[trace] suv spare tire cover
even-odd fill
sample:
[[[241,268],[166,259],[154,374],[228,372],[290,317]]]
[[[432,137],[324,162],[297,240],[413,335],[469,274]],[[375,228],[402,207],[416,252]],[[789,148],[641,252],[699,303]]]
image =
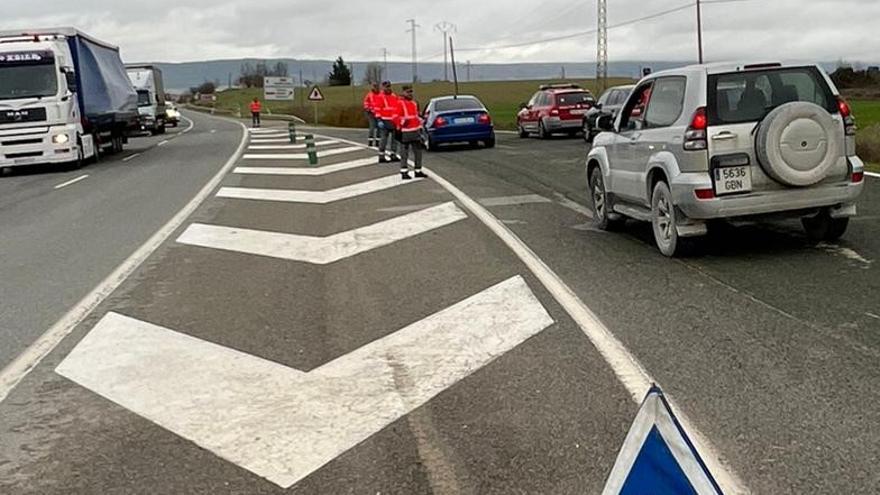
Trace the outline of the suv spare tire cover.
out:
[[[841,126],[827,110],[813,103],[807,102],[792,102],[780,106],[772,111],[760,125],[756,140],[757,157],[763,169],[773,178],[784,185],[799,187],[811,186],[823,180],[831,169],[843,155],[843,131]]]

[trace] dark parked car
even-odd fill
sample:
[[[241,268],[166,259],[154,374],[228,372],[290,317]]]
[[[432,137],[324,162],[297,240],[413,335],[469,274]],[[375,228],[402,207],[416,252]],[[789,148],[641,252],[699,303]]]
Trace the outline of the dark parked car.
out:
[[[598,118],[602,115],[610,115],[613,119],[622,107],[635,86],[633,85],[620,86],[612,87],[603,92],[595,106],[588,111],[583,120],[583,124],[584,138],[588,143],[592,143],[594,137],[601,131],[596,124]]]
[[[440,97],[430,100],[424,112],[427,146],[429,150],[436,150],[440,144],[453,143],[469,143],[473,145],[482,143],[488,148],[494,147],[496,139],[493,122],[489,112],[480,100],[475,97],[462,95],[457,97],[452,96]]]

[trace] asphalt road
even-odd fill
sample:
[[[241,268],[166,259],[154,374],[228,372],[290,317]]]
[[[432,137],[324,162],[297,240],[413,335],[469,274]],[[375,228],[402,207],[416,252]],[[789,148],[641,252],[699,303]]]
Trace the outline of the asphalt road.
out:
[[[217,172],[236,148],[241,128],[233,124],[188,113],[194,124],[190,131],[183,133],[189,126],[186,121],[163,136],[131,138],[123,153],[106,157],[99,162],[73,171],[61,171],[43,167],[16,170],[0,177],[0,329],[0,370],[9,363],[96,286],[191,199],[207,180]],[[85,175],[89,177],[68,185],[62,186]]]
[[[433,179],[400,186],[393,167],[366,164],[372,153],[357,149],[320,158],[325,174],[299,175],[303,157],[270,157],[303,150],[251,149],[211,198],[0,403],[0,493],[599,493],[638,406],[599,351],[533,272],[465,205]],[[870,178],[859,218],[840,244],[812,246],[792,223],[733,227],[714,232],[700,256],[680,261],[665,260],[651,245],[649,228],[633,222],[620,234],[594,231],[585,212],[584,144],[576,140],[526,141],[503,134],[495,150],[454,149],[428,155],[428,166],[494,214],[569,286],[666,391],[752,493],[875,493],[880,483],[877,423],[880,303],[872,299],[880,284],[874,261],[880,254],[880,180]],[[322,130],[322,135],[363,140],[361,131]],[[349,147],[342,143],[321,143],[322,152]],[[469,301],[481,310],[471,315],[461,306]],[[230,130],[227,155],[239,141]],[[492,296],[499,286],[511,289],[501,297]]]

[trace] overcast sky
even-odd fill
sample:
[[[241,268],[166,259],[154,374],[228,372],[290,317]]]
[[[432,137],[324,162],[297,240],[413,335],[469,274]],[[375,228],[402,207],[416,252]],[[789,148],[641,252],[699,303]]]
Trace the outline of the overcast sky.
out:
[[[126,61],[159,61],[168,62],[247,57],[332,58],[339,55],[354,61],[379,60],[382,48],[388,48],[391,61],[409,61],[411,47],[405,19],[415,18],[421,26],[417,36],[421,61],[442,61],[442,39],[433,26],[444,19],[457,25],[456,45],[463,49],[480,48],[485,50],[460,52],[459,58],[476,62],[561,61],[571,62],[596,61],[596,39],[594,33],[565,41],[505,49],[484,48],[556,37],[596,28],[596,0],[385,0],[363,1],[339,0],[5,0],[0,26],[5,29],[65,25],[72,25],[121,47]],[[823,61],[880,62],[880,0],[747,0],[736,3],[704,5],[706,58],[710,60],[751,59],[790,59]],[[661,60],[684,61],[696,59],[695,7],[677,13],[609,30],[611,60]],[[690,0],[608,0],[611,25],[686,5]]]

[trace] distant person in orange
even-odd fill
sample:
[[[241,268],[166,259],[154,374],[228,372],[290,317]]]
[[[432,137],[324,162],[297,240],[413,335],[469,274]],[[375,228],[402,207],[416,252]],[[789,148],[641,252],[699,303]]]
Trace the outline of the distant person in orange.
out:
[[[261,125],[261,115],[262,105],[259,99],[256,96],[250,104],[250,109],[252,116],[252,124],[253,128],[259,128]]]
[[[379,100],[381,104],[377,110],[377,114],[379,121],[380,136],[379,147],[379,163],[399,162],[400,158],[397,153],[398,151],[398,142],[396,138],[397,131],[395,123],[397,118],[399,98],[393,91],[392,85],[390,81],[386,81],[382,83],[382,93]],[[386,152],[390,147],[390,153]]]
[[[382,99],[382,95],[379,83],[375,82],[371,84],[371,89],[365,96],[363,104],[365,116],[369,124],[368,143],[368,147],[379,147],[379,140],[378,111],[384,103]]]
[[[414,178],[427,178],[422,169],[423,152],[422,147],[422,136],[423,120],[420,115],[418,103],[414,99],[413,86],[407,85],[403,87],[403,95],[398,102],[398,109],[395,124],[400,136],[401,156],[400,172],[403,180],[410,180]],[[410,176],[409,167],[409,161],[410,151],[412,151],[414,160],[414,175]]]

